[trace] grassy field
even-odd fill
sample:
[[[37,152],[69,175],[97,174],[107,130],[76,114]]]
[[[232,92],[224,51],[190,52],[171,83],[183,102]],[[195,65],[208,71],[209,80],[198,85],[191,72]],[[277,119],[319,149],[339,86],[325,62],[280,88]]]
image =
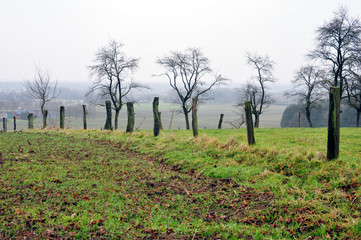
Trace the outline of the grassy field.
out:
[[[239,116],[235,111],[237,110],[230,104],[205,104],[200,105],[199,114],[199,129],[213,129],[217,128],[220,114],[225,114],[223,128],[233,128],[228,122],[238,118]],[[272,105],[261,115],[260,122],[260,127],[271,128],[279,128],[283,112],[286,106],[282,105]],[[153,119],[152,104],[135,104],[135,111],[136,116],[135,123],[135,127],[141,129],[153,129]],[[97,129],[99,130],[104,127],[106,113],[105,115],[104,108],[99,108],[94,115],[88,117],[88,129]],[[159,109],[162,113],[162,119],[164,129],[169,129],[171,116],[173,110],[178,109],[176,105],[161,103]],[[83,127],[82,117],[69,117],[66,112],[65,126],[74,129],[78,129]],[[185,123],[184,116],[174,111],[173,122],[171,128],[174,129],[185,129]],[[120,112],[119,121],[120,129],[125,130],[127,122],[127,117],[126,107]],[[23,120],[17,120],[17,129],[27,129],[27,121]],[[52,118],[48,121],[51,126],[59,126],[59,119]],[[34,128],[42,128],[42,119],[35,119]],[[8,124],[8,129],[13,129],[13,121],[11,120]]]
[[[200,130],[200,137],[194,139],[190,130],[163,131],[158,138],[153,137],[151,131],[138,131],[130,135],[120,132],[68,130],[40,130],[0,133],[0,238],[109,238],[127,238],[196,239],[204,238],[215,239],[359,239],[361,235],[360,211],[361,207],[361,168],[359,164],[361,157],[361,128],[341,128],[340,160],[326,161],[327,130],[323,128],[315,129],[256,129],[256,146],[247,146],[246,130]]]

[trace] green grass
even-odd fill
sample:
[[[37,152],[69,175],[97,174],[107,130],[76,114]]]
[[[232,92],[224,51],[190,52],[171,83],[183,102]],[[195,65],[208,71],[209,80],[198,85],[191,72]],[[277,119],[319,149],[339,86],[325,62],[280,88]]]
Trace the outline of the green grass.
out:
[[[152,136],[152,131],[139,131],[131,135],[120,132],[69,130],[60,131],[46,130],[0,133],[0,238],[21,238],[28,236],[35,238],[145,238],[186,238],[306,239],[311,238],[355,239],[361,237],[360,204],[361,167],[357,164],[361,161],[361,129],[351,128],[341,128],[340,159],[332,161],[326,160],[327,129],[256,129],[256,146],[247,146],[246,130],[202,130],[198,138],[194,139],[190,130],[162,131],[158,138]]]

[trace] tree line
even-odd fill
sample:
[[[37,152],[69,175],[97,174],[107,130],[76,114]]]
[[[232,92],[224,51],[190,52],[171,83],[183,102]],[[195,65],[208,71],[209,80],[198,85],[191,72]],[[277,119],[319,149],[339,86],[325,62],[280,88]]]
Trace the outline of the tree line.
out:
[[[297,99],[304,107],[309,126],[313,127],[311,115],[313,110],[325,96],[325,91],[332,86],[338,86],[340,90],[340,98],[356,111],[357,126],[360,126],[361,104],[361,26],[359,18],[350,16],[347,8],[341,7],[334,14],[333,18],[317,29],[315,41],[316,45],[314,49],[307,54],[307,62],[297,70],[292,81],[293,87],[286,95]],[[93,104],[104,106],[108,100],[111,104],[110,108],[115,112],[114,119],[114,129],[118,129],[118,121],[119,113],[127,102],[136,102],[130,98],[130,93],[134,91],[140,91],[151,88],[143,83],[132,80],[132,75],[139,67],[140,58],[128,57],[123,50],[124,43],[110,39],[108,44],[98,49],[92,64],[88,66],[92,83],[91,87],[86,94]],[[212,69],[209,60],[200,48],[189,48],[183,51],[171,51],[166,55],[157,59],[156,63],[163,68],[163,72],[153,75],[164,78],[177,97],[177,105],[184,116],[186,129],[190,129],[189,113],[207,98],[207,94],[215,87],[223,85],[230,80]],[[235,106],[244,110],[246,101],[250,102],[251,113],[254,117],[254,127],[259,127],[260,117],[264,110],[275,101],[268,92],[269,84],[276,81],[273,70],[275,62],[267,55],[248,52],[246,56],[246,62],[253,70],[254,74],[246,83],[241,85],[238,99]],[[24,82],[29,97],[40,100],[40,106],[43,118],[46,118],[46,104],[56,98],[62,90],[57,87],[57,82],[52,80],[48,70],[43,70],[37,65],[34,78]],[[241,113],[240,120],[244,118]]]

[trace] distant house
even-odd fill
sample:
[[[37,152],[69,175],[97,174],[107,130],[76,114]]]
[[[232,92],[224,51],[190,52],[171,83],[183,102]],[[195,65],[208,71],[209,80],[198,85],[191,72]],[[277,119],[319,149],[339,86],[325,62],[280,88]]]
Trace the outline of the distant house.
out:
[[[40,111],[36,110],[30,110],[18,108],[20,109],[17,110],[13,113],[17,119],[21,119],[26,120],[29,113],[33,113],[34,118],[40,117]]]

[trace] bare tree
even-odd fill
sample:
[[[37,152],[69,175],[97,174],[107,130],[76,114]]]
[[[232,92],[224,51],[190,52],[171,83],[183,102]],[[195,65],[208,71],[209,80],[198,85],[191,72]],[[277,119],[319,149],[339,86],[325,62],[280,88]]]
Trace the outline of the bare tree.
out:
[[[46,122],[47,112],[45,109],[46,104],[57,97],[61,91],[57,86],[57,81],[55,81],[53,85],[50,71],[47,69],[43,70],[39,65],[35,65],[35,74],[33,80],[24,80],[24,86],[26,89],[26,95],[34,99],[40,100],[40,105],[41,111],[43,118],[43,127],[46,127]]]
[[[316,47],[308,56],[312,59],[320,60],[320,61],[329,65],[333,80],[331,81],[326,81],[327,89],[330,86],[340,86],[340,99],[345,98],[342,96],[345,91],[345,84],[347,73],[346,66],[357,60],[357,55],[361,50],[361,25],[359,19],[349,16],[348,10],[343,7],[334,12],[334,16],[330,21],[323,23],[325,24],[317,29]]]
[[[259,116],[263,113],[263,109],[268,107],[273,101],[270,95],[266,94],[266,83],[269,82],[274,83],[275,79],[273,75],[273,65],[275,64],[267,55],[263,56],[253,53],[247,53],[247,64],[257,71],[255,76],[251,77],[251,82],[249,82],[241,88],[241,94],[236,106],[240,106],[244,107],[244,101],[250,101],[251,103],[252,114],[255,116],[254,125],[255,127],[259,127]]]
[[[112,102],[112,107],[115,111],[115,115],[114,119],[115,125],[115,129],[118,129],[118,121],[119,113],[125,103],[129,101],[128,95],[132,90],[137,89],[148,88],[148,87],[131,79],[129,79],[131,74],[138,68],[139,58],[128,58],[122,50],[123,44],[114,40],[110,40],[107,46],[101,48],[95,53],[94,65],[88,66],[91,75],[94,79],[93,85],[85,95],[93,98],[93,103],[98,105],[105,106],[105,101],[108,100]]]
[[[209,65],[209,59],[204,56],[200,49],[194,48],[190,48],[183,52],[171,52],[170,55],[158,59],[157,63],[165,69],[165,73],[160,75],[167,77],[170,85],[176,93],[185,118],[186,125],[186,129],[190,129],[189,118],[189,113],[192,109],[191,99],[196,97],[197,101],[215,86],[224,84],[228,79],[219,74],[215,74],[213,80],[205,80],[206,76],[212,74],[212,71]]]
[[[357,63],[357,67],[353,67],[350,71],[350,75],[349,80],[345,83],[347,83],[347,90],[348,102],[349,106],[355,109],[357,118],[356,119],[356,127],[360,127],[361,106],[361,60]]]
[[[236,104],[236,107],[242,107],[244,110],[244,104],[246,101],[250,101],[251,105],[251,109],[252,113],[255,117],[254,124],[255,127],[259,127],[259,116],[263,111],[263,109],[268,107],[268,106],[274,102],[270,95],[264,91],[262,91],[261,87],[257,85],[254,83],[248,82],[248,83],[244,85],[241,87],[239,96],[238,100]]]
[[[322,83],[325,78],[325,72],[321,69],[316,66],[312,65],[308,65],[300,67],[296,73],[294,78],[292,81],[293,85],[292,90],[286,93],[286,96],[291,97],[296,97],[300,103],[305,104],[306,117],[309,123],[310,127],[314,127],[311,120],[311,113],[312,109],[316,106],[318,101],[322,98],[322,93],[321,89]]]

